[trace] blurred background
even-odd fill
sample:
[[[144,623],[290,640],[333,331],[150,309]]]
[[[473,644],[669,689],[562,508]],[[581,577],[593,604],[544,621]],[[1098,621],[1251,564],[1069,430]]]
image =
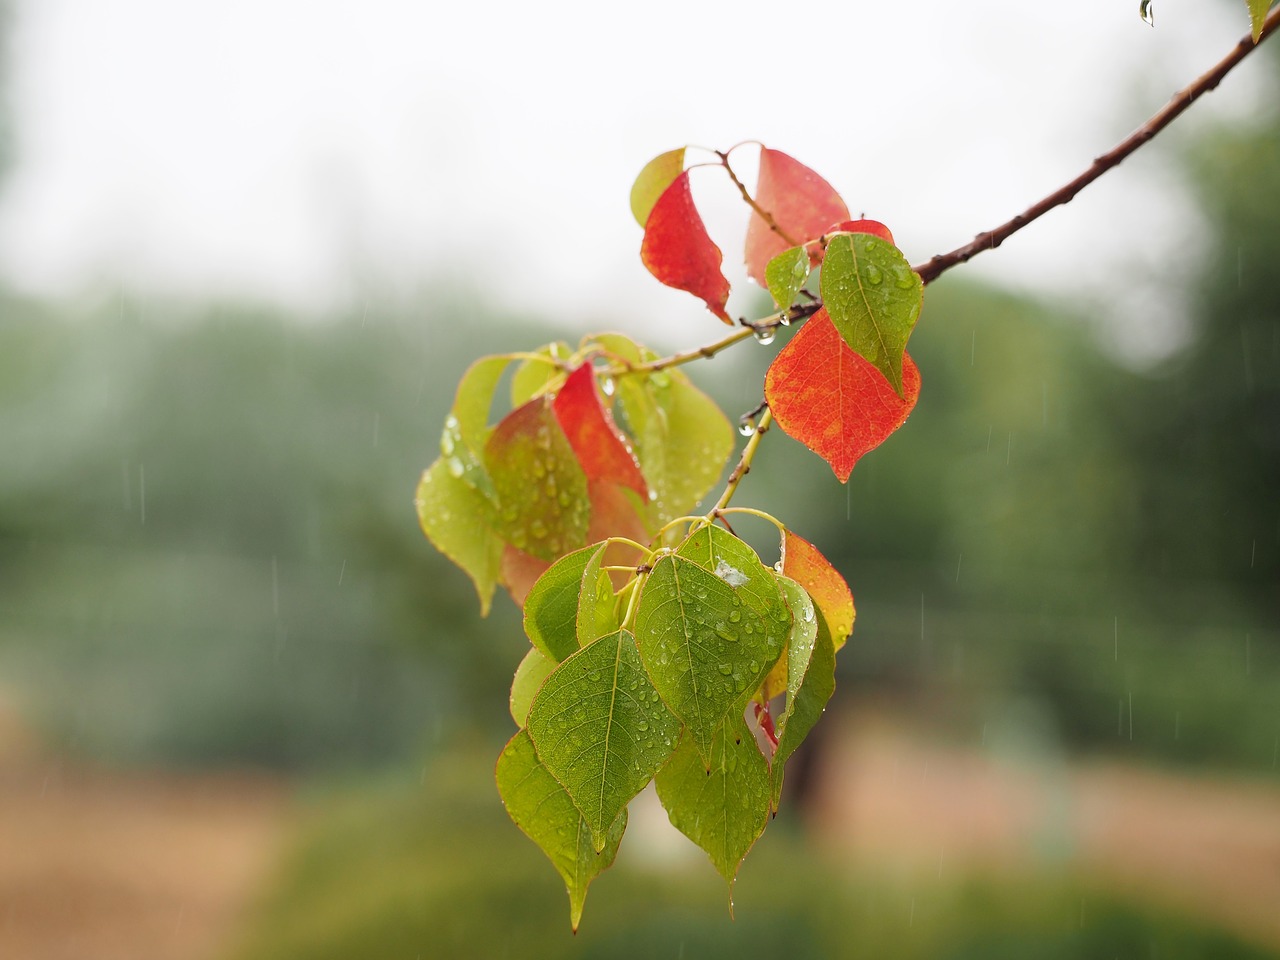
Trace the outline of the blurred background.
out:
[[[731,921],[721,880],[646,794],[637,799],[618,865],[597,882],[575,939],[559,877],[502,812],[491,767],[510,731],[506,691],[526,642],[507,598],[481,621],[469,582],[423,539],[410,504],[463,368],[478,355],[619,328],[665,353],[718,338],[718,323],[642,271],[626,191],[648,157],[688,140],[720,147],[755,136],[819,169],[855,207],[889,223],[913,263],[1001,222],[1079,171],[1220,57],[1248,29],[1242,2],[1157,0],[1153,30],[1129,3],[912,5],[814,4],[788,24],[753,4],[655,5],[627,14],[585,4],[495,5],[482,17],[430,4],[350,3],[5,0],[0,27],[0,955],[26,958],[711,957],[775,951],[799,957],[1259,957],[1280,955],[1280,292],[1279,48],[1261,50],[1173,129],[1065,208],[932,286],[912,348],[925,384],[912,420],[841,486],[823,463],[775,430],[739,496],[817,543],[854,587],[859,623],[839,662],[837,697],[790,778],[783,810],[742,867]],[[687,368],[733,417],[753,407],[778,340]],[[734,280],[742,214],[708,184],[700,198],[731,221],[721,243]],[[730,307],[762,314],[763,298],[745,292]]]

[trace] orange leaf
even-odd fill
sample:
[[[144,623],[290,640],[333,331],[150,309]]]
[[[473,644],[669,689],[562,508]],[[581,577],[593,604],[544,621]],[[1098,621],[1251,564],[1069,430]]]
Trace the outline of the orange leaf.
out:
[[[553,411],[589,481],[597,480],[620,484],[633,490],[643,498],[648,498],[648,487],[630,447],[602,403],[596,387],[594,371],[590,363],[585,363],[571,373],[555,398]]]
[[[831,224],[847,220],[849,213],[845,203],[831,185],[814,171],[782,152],[762,147],[755,200],[758,206],[770,213],[782,233],[775,231],[765,219],[753,211],[747,230],[745,254],[748,275],[762,286],[766,286],[765,272],[768,262],[783,251],[821,236]]]
[[[845,482],[859,458],[880,444],[906,420],[919,397],[920,373],[908,355],[903,355],[903,396],[898,395],[884,375],[848,347],[824,309],[818,311],[798,332],[774,360],[766,376],[765,394],[773,415],[783,430],[829,462],[838,479]]]
[[[647,269],[662,283],[693,294],[704,300],[710,310],[726,323],[734,323],[725,310],[730,286],[721,271],[722,253],[710,238],[694,203],[689,183],[689,171],[683,171],[660,196],[647,217],[641,251],[641,258]]]
[[[783,542],[783,573],[803,586],[828,625],[836,650],[841,647],[852,631],[856,614],[853,596],[845,580],[820,551],[805,539],[787,529]]]

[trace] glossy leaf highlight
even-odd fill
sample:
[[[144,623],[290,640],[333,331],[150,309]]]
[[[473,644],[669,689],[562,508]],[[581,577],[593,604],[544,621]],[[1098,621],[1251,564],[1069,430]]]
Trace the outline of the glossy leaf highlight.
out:
[[[694,203],[689,182],[689,172],[685,171],[677,177],[656,201],[645,223],[645,231],[641,249],[641,258],[647,269],[662,283],[690,293],[702,299],[710,310],[726,324],[734,323],[725,310],[729,292],[729,284],[721,271],[722,253],[709,236]]]
[[[765,394],[775,418],[784,431],[827,461],[841,482],[845,482],[859,458],[880,444],[906,420],[919,397],[920,375],[909,355],[902,354],[903,390],[901,397],[878,370],[848,347],[823,309],[814,315],[776,356],[766,376]]]

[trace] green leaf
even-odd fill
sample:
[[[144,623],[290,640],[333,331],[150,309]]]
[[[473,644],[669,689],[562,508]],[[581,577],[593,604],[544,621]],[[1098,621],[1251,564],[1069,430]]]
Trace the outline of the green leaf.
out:
[[[569,657],[545,680],[529,712],[527,727],[542,763],[563,786],[591,829],[595,850],[601,850],[607,841],[607,831],[624,807],[645,786],[672,753],[680,723],[665,706],[644,671],[631,633],[624,630],[598,639]]]
[[[632,187],[630,201],[632,213],[640,226],[644,227],[653,208],[659,198],[683,171],[685,152],[684,147],[661,154],[648,162],[637,177]]]
[[[719,479],[735,443],[735,431],[717,404],[691,384],[687,376],[678,370],[667,370],[648,375],[638,374],[615,377],[615,390],[622,423],[634,440],[634,451],[650,488],[649,519],[654,528],[690,512]],[[620,334],[594,336],[593,341],[623,363],[643,363],[657,359],[656,355]]]
[[[563,661],[580,647],[577,627],[584,572],[594,557],[595,571],[599,573],[600,557],[605,548],[605,544],[596,544],[574,551],[557,560],[537,581],[526,596],[524,608],[524,629],[531,642],[555,662]]]
[[[714,735],[731,712],[742,709],[779,656],[791,621],[776,584],[770,585],[774,595],[773,605],[764,604],[745,578],[739,587],[681,555],[666,555],[658,560],[644,582],[635,617],[637,645],[652,681],[673,713],[689,728],[694,746],[709,765]],[[757,560],[756,569],[748,568],[757,579],[765,579]]]
[[[675,754],[656,777],[658,795],[673,825],[704,850],[731,888],[742,860],[764,830],[770,810],[770,784],[768,764],[742,719],[737,717],[721,727],[710,746],[710,770],[703,763],[689,736],[684,736]]]
[[[1272,0],[1247,0],[1251,24],[1252,37],[1255,44],[1259,41]]]
[[[511,382],[511,399],[513,408],[522,406],[534,397],[547,391],[550,386],[563,377],[563,370],[554,363],[541,360],[526,359],[516,369]],[[538,349],[535,354],[551,359],[565,360],[573,353],[568,343],[554,342]]]
[[[437,549],[465,571],[474,583],[480,603],[482,615],[487,615],[500,573],[504,545],[502,540],[482,519],[492,513],[492,505],[484,496],[455,472],[451,463],[442,458],[437,460],[423,474],[416,492],[415,503],[422,530]]]
[[[783,251],[768,262],[765,273],[767,287],[779,308],[786,309],[791,305],[810,274],[810,257],[803,246],[796,246]]]
[[[838,235],[829,241],[821,274],[821,291],[826,309],[841,336],[850,348],[882,372],[899,396],[903,394],[902,354],[920,313],[923,295],[923,284],[896,246],[877,236],[859,233]]]
[[[804,655],[803,649],[797,649],[793,655],[789,654],[789,668],[787,705],[778,720],[778,744],[772,760],[772,775],[771,804],[776,811],[781,795],[784,765],[820,718],[835,689],[835,652],[829,628],[820,611],[815,611],[815,619],[818,628],[806,664],[800,663]]]
[[[510,693],[509,704],[510,712],[518,727],[524,728],[532,702],[545,679],[557,667],[557,662],[549,657],[536,647],[532,647],[522,660],[515,673]]]
[[[497,762],[496,775],[497,785],[508,813],[514,823],[542,849],[564,880],[571,904],[571,927],[575,932],[579,925],[588,888],[593,879],[613,864],[627,821],[626,810],[622,810],[610,826],[600,853],[593,846],[590,831],[564,789],[542,764],[526,731],[521,730],[507,745]]]
[[[584,569],[578,599],[576,625],[578,645],[585,646],[597,638],[618,630],[621,626],[617,614],[612,580],[607,572],[602,569],[603,560],[607,545],[602,544],[599,550],[591,554]]]
[[[511,412],[495,429],[484,447],[484,467],[493,481],[498,507],[494,528],[513,546],[537,558],[552,561],[585,543],[590,511],[586,478],[555,416],[549,396],[533,400]]]
[[[488,420],[494,394],[500,379],[510,361],[510,357],[498,355],[480,358],[469,366],[459,383],[451,413],[454,424],[447,423],[447,427],[455,425],[460,440],[477,453],[482,451],[491,431]],[[441,450],[446,457],[451,453]]]

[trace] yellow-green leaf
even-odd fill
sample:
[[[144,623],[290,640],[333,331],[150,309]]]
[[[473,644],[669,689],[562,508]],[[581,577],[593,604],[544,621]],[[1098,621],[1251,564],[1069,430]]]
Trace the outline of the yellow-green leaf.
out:
[[[422,529],[431,542],[447,557],[465,571],[474,583],[480,602],[482,615],[487,615],[500,572],[503,542],[484,520],[492,511],[492,506],[484,496],[452,469],[450,462],[441,457],[423,473],[416,492],[415,504]]]
[[[497,785],[508,813],[514,823],[542,849],[564,880],[570,901],[572,930],[578,929],[589,884],[613,863],[627,822],[626,809],[621,811],[608,829],[602,849],[598,853],[593,845],[590,831],[564,789],[542,764],[526,731],[521,730],[508,744],[499,758],[496,770]]]
[[[510,712],[518,727],[525,727],[529,710],[534,699],[543,682],[557,666],[557,662],[549,657],[536,647],[531,647],[519,665],[513,679],[509,700]]]
[[[1252,37],[1256,44],[1259,40],[1266,21],[1267,14],[1273,0],[1247,0],[1250,18]]]

